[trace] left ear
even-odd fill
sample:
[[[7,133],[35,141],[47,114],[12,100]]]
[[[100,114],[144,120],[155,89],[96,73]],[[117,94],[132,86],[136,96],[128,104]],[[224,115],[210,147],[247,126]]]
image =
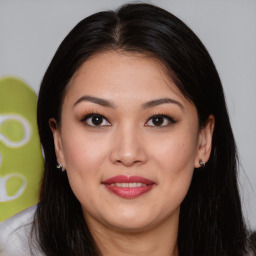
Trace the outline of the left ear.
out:
[[[208,119],[202,128],[200,129],[198,139],[197,155],[195,159],[195,162],[194,167],[197,168],[201,167],[200,162],[201,161],[205,162],[206,163],[209,159],[211,151],[212,145],[212,137],[214,129],[215,123],[215,119],[213,115],[209,115]]]

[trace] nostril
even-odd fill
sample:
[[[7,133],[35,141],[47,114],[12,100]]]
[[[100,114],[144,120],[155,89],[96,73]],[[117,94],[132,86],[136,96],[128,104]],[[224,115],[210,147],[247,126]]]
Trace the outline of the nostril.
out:
[[[142,164],[144,161],[143,159],[139,160],[140,159],[128,158],[124,158],[120,159],[117,159],[115,162],[115,164],[123,165],[127,167],[131,166],[138,165]]]
[[[121,130],[121,132],[114,139],[113,147],[111,148],[110,157],[112,163],[127,166],[139,165],[143,163],[147,160],[147,157],[146,148],[144,147],[143,140],[140,139],[137,133],[135,133],[134,129],[132,129],[130,125],[128,128]]]

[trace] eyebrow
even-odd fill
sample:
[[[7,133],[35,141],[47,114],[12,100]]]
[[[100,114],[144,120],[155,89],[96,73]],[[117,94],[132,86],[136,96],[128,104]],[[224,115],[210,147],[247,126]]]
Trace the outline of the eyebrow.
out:
[[[142,106],[142,108],[149,108],[163,104],[169,103],[174,104],[175,104],[181,108],[183,111],[184,107],[180,102],[179,102],[173,99],[169,98],[161,98],[159,99],[154,100],[144,103]]]
[[[109,101],[105,99],[100,98],[87,95],[85,95],[78,99],[73,105],[73,107],[82,102],[90,102],[101,105],[101,106],[115,108],[115,105]],[[144,109],[149,108],[163,104],[172,103],[170,104],[175,104],[181,108],[183,111],[184,107],[180,102],[170,98],[159,98],[161,99],[152,100],[142,104],[142,108]]]
[[[84,96],[83,96],[76,101],[73,105],[73,107],[80,103],[85,101],[90,102],[101,105],[101,106],[114,108],[115,107],[114,104],[113,104],[107,100],[100,98],[90,96],[86,95]]]

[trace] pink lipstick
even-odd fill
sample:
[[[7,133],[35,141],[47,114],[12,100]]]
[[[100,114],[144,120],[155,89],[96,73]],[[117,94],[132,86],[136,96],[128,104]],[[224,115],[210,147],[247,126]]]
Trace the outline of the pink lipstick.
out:
[[[130,176],[118,175],[106,180],[102,182],[108,189],[109,190],[119,196],[124,198],[129,199],[135,198],[151,190],[155,184],[154,182],[139,176]]]

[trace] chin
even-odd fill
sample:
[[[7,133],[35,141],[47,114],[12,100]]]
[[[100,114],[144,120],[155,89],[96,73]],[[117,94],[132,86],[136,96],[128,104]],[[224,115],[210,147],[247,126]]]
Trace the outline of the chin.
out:
[[[163,216],[156,215],[152,215],[152,211],[147,210],[149,211],[144,211],[139,213],[138,211],[126,211],[123,214],[119,212],[117,216],[117,213],[113,214],[110,213],[109,216],[105,215],[103,221],[105,225],[112,229],[117,230],[121,232],[139,232],[148,230],[154,227],[159,225],[163,220],[162,219]]]
[[[109,223],[109,227],[114,230],[121,232],[128,233],[136,233],[145,231],[149,230],[156,225],[150,221],[148,222],[144,220],[142,221],[138,221],[134,222],[133,220],[125,220],[127,221],[122,221],[113,223]]]

